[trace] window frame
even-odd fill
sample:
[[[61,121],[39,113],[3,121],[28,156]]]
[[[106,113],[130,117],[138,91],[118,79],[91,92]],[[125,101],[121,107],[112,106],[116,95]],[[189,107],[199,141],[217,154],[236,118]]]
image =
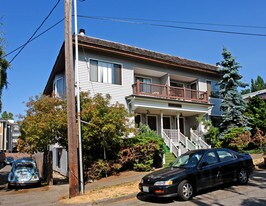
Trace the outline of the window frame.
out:
[[[60,97],[61,98],[65,96],[65,84],[64,77],[62,76],[58,77],[56,77],[53,82],[53,90],[56,97]],[[57,81],[58,83],[61,79],[62,81],[62,90],[63,88],[62,92],[64,92],[60,94],[59,92],[58,94],[58,86]]]
[[[108,84],[122,86],[123,84],[123,64],[118,62],[105,60],[94,58],[89,58],[87,62],[88,68],[88,81],[91,82],[95,82],[104,84]],[[99,62],[108,64],[112,64],[113,66],[112,75],[111,80],[112,78],[112,83],[104,82],[99,81]],[[97,81],[91,80],[91,61],[97,61]],[[120,67],[120,84],[113,83],[114,79],[115,69],[115,65],[119,65]]]

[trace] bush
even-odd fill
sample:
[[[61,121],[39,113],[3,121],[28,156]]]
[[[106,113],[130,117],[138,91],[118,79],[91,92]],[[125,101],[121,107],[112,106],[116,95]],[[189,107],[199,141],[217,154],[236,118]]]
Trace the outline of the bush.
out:
[[[219,128],[212,126],[211,126],[208,131],[205,135],[204,137],[205,137],[206,142],[212,146],[216,146],[219,141]]]
[[[245,149],[243,148],[247,148],[249,143],[250,143],[251,138],[251,133],[243,128],[232,128],[224,135],[222,145],[223,147],[227,147],[237,151],[241,152]]]
[[[150,129],[147,125],[141,124],[140,123],[140,127],[139,132],[135,138],[132,138],[130,143],[129,145],[129,141],[126,141],[127,147],[121,150],[120,153],[120,160],[123,165],[124,170],[125,169],[132,169],[138,171],[148,171],[152,169],[152,167],[161,167],[162,165],[162,155],[165,151],[165,148],[163,140],[158,134]]]
[[[122,165],[121,164],[114,161],[101,160],[97,160],[99,161],[96,161],[92,164],[87,173],[87,178],[94,180],[94,179],[98,179],[112,175],[117,174],[120,170],[122,167]]]

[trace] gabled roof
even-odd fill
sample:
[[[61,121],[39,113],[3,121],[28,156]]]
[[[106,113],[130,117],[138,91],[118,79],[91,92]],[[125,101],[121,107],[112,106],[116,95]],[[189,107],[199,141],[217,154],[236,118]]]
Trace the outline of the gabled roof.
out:
[[[96,49],[108,52],[111,52],[119,54],[130,57],[143,59],[143,60],[159,62],[165,64],[170,64],[173,66],[198,69],[203,70],[206,72],[210,71],[211,72],[217,72],[217,67],[216,66],[187,59],[162,53],[156,52],[149,50],[136,47],[123,44],[105,40],[79,35],[79,43],[89,47],[89,48]]]
[[[114,42],[100,39],[82,35],[78,36],[79,45],[88,50],[96,51],[101,52],[105,54],[114,55],[120,57],[129,58],[133,60],[140,61],[144,61],[148,63],[160,64],[160,65],[186,69],[186,70],[194,72],[196,71],[208,74],[214,75],[218,75],[217,68],[216,66],[187,59],[179,57],[161,53],[148,50],[136,47]],[[46,94],[51,94],[53,85],[53,81],[54,77],[57,73],[62,72],[62,68],[64,68],[64,44],[63,44],[58,55],[58,56],[43,93]],[[74,37],[73,39],[73,46],[74,44]]]

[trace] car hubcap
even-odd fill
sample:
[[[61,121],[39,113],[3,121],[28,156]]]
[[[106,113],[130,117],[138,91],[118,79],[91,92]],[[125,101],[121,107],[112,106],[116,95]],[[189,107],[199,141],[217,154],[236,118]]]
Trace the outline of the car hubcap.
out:
[[[192,188],[191,184],[187,183],[183,186],[183,193],[184,197],[189,198],[192,196],[193,189]]]
[[[245,183],[247,179],[247,174],[245,170],[241,170],[239,176],[239,178],[240,182]]]

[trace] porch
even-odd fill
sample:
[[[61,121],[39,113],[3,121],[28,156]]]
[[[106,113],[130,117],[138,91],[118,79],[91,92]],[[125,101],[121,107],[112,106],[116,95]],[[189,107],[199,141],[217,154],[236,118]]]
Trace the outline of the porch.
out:
[[[133,89],[133,94],[136,95],[150,96],[159,98],[174,99],[178,99],[178,100],[194,102],[208,103],[208,93],[203,91],[195,90],[189,88],[183,87],[177,87],[165,85],[155,84],[149,83],[145,83],[138,80],[132,85]]]
[[[155,110],[146,110],[149,111],[145,114],[137,114],[135,117],[135,122],[137,125],[141,122],[147,124],[150,128],[158,133],[163,139],[165,143],[173,154],[177,157],[186,152],[191,150],[200,149],[205,149],[211,147],[200,137],[196,131],[192,129],[193,126],[195,130],[199,124],[196,121],[195,116],[188,116],[192,113],[184,113],[186,116],[183,115],[183,113],[179,113],[173,116],[173,111],[171,117],[170,111],[166,111],[162,112],[158,115]],[[197,126],[194,125],[198,124]]]

